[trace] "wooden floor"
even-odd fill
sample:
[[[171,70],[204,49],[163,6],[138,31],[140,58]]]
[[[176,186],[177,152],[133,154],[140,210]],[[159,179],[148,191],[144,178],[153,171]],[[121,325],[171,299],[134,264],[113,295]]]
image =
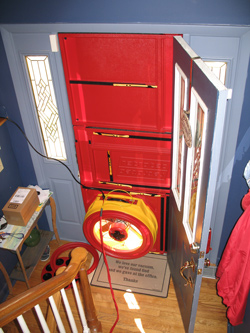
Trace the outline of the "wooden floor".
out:
[[[167,298],[163,298],[134,294],[136,301],[140,309],[129,309],[124,297],[124,292],[120,291],[114,291],[119,310],[120,318],[113,332],[118,333],[140,332],[143,333],[182,333],[184,330],[172,281],[170,281],[169,293]],[[216,295],[216,280],[203,278],[194,333],[227,333],[226,307],[222,303],[221,298]],[[98,317],[102,324],[104,333],[109,332],[116,318],[116,314],[109,288],[108,289],[91,286],[93,296]],[[41,282],[41,273],[43,268],[49,260],[46,262],[39,262],[29,281],[31,286],[35,286]],[[26,290],[26,283],[17,281],[13,290],[14,296]],[[51,252],[58,246],[57,243],[54,239],[50,244]],[[18,328],[13,327],[4,332],[18,332]],[[34,332],[39,332],[34,327]],[[141,326],[137,327],[136,322]]]

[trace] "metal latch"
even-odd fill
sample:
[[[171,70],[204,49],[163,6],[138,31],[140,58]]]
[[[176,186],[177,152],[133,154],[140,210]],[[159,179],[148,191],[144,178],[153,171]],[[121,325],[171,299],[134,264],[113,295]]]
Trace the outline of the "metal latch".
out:
[[[200,249],[200,245],[196,242],[192,242],[194,243],[190,244],[190,249],[191,253],[198,253],[199,249]]]

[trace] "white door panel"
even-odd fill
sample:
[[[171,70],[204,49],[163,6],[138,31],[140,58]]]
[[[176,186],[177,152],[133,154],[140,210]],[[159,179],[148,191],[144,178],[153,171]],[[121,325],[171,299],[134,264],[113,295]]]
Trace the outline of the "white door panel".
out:
[[[70,168],[72,172],[77,179],[78,169],[75,152],[74,138],[63,72],[60,53],[54,53],[51,51],[49,33],[37,34],[27,33],[29,34],[9,34],[8,38],[4,38],[6,51],[10,64],[10,69],[14,84],[25,132],[27,136],[37,150],[45,154],[41,133],[36,113],[34,100],[28,76],[25,59],[25,55],[48,55],[50,66],[54,86],[61,125],[64,138],[67,160],[63,162]],[[85,241],[82,229],[82,225],[85,213],[80,186],[72,177],[70,173],[62,164],[52,160],[48,160],[38,155],[30,148],[33,163],[39,187],[48,188],[53,191],[57,209],[57,226],[60,238],[75,241]],[[46,210],[50,228],[52,228],[50,208]]]
[[[175,99],[174,114],[173,155],[172,176],[173,180],[170,201],[168,253],[170,268],[183,320],[184,327],[187,332],[193,332],[198,302],[208,234],[211,221],[211,213],[214,203],[214,186],[218,177],[218,163],[221,147],[221,132],[223,128],[221,121],[224,117],[227,97],[227,90],[224,86],[210,71],[198,56],[181,37],[175,37],[174,46],[174,66],[180,70],[175,71],[175,80],[179,80],[179,72],[189,85],[188,90],[183,82],[182,88],[175,84]],[[176,196],[179,173],[182,183],[183,195]],[[188,100],[189,107],[187,108],[184,102],[178,102]],[[184,140],[185,148],[181,145]],[[179,200],[183,200],[183,204],[180,204]],[[178,164],[179,170],[175,172]]]

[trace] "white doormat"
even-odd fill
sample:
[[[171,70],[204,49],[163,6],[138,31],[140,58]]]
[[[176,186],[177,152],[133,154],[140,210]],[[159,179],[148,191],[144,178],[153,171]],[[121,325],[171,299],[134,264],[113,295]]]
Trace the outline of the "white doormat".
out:
[[[107,256],[113,290],[114,289],[126,291],[128,288],[131,292],[167,298],[170,278],[170,272],[166,255],[154,254],[148,254],[140,258],[128,260],[119,259]],[[103,255],[101,255],[99,263],[95,271],[90,285],[109,288],[106,266],[103,259]]]

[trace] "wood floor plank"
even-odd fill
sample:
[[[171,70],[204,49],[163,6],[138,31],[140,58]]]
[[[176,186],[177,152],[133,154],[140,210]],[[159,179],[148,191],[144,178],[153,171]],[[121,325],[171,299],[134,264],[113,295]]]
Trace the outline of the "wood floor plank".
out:
[[[140,333],[185,333],[175,293],[173,284],[171,279],[170,283],[168,297],[164,298],[143,295],[134,293],[134,297],[140,309],[130,309],[124,297],[125,292],[115,290],[114,292],[119,309],[120,319],[113,333],[131,333],[135,332]],[[216,280],[206,278],[202,280],[201,290],[194,333],[227,333],[226,307],[222,303],[221,299],[216,293]],[[104,333],[108,333],[116,319],[116,313],[111,294],[109,289],[91,286],[92,293],[99,321],[101,321]],[[35,270],[32,274],[29,280],[31,286],[35,286],[41,282],[41,273],[43,268],[48,262],[39,262]],[[32,312],[25,313],[25,317],[31,326],[31,332],[41,332]],[[26,283],[17,281],[13,289],[14,296],[26,290]],[[58,246],[56,240],[50,241],[51,255]],[[18,332],[17,328],[10,325],[6,332]],[[47,306],[46,302],[42,304],[42,311],[46,312]],[[73,297],[71,288],[67,292],[69,298]],[[142,326],[141,331],[137,326],[136,321]],[[59,256],[67,256],[66,252]]]

